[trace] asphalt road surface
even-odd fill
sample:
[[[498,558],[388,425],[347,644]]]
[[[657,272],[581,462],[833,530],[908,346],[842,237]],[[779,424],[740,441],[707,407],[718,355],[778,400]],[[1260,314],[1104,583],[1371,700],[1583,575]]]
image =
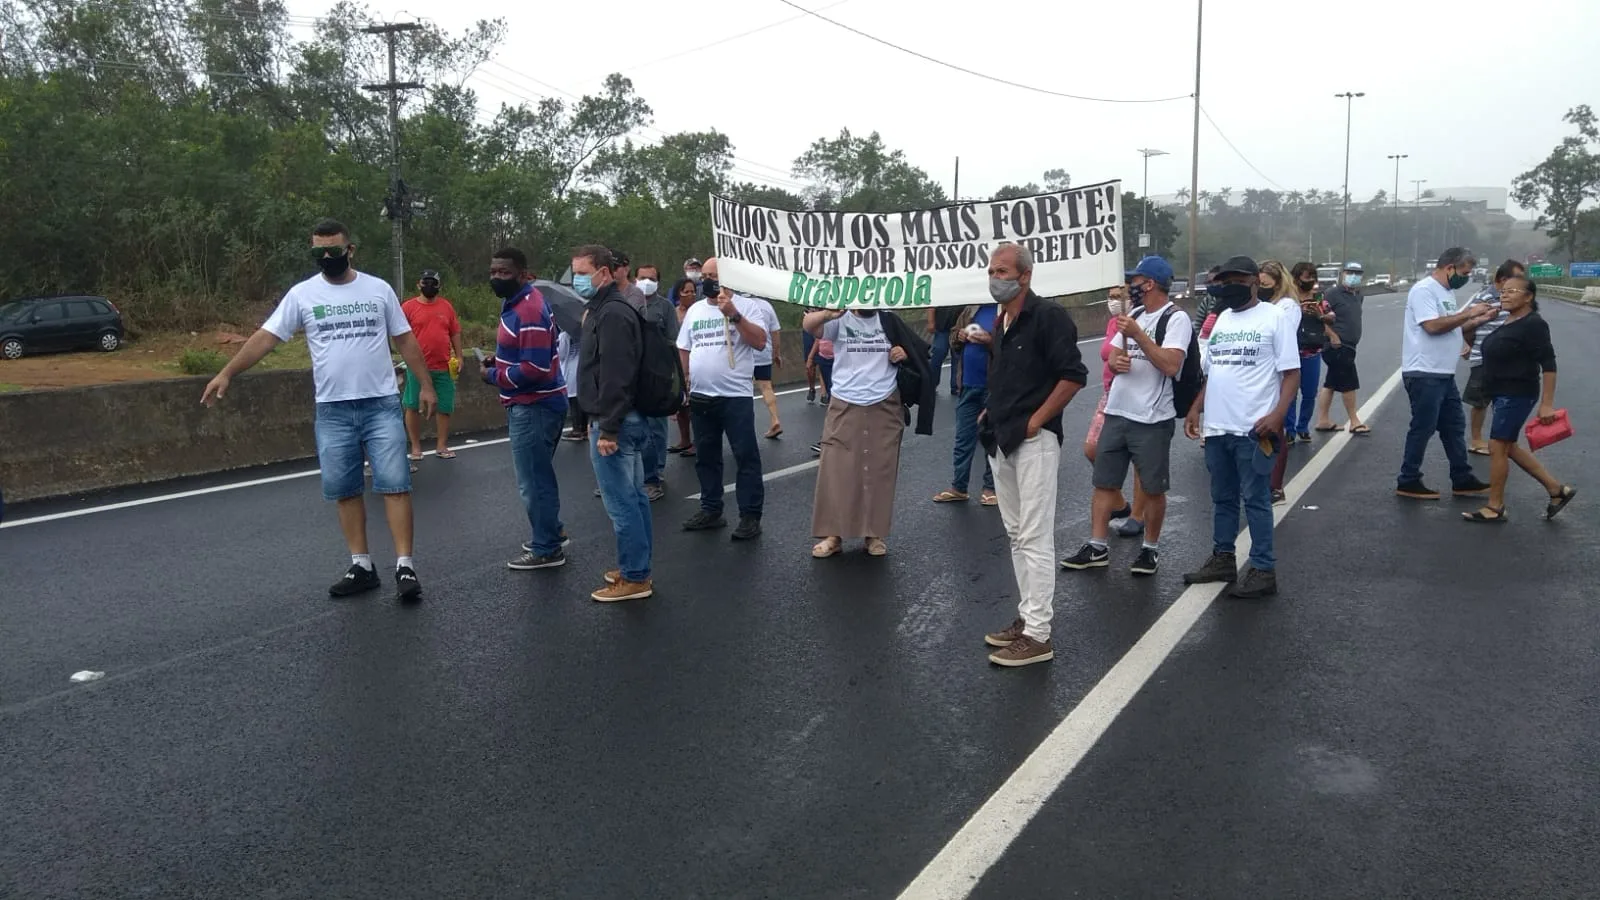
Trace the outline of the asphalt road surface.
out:
[[[981,635],[1013,618],[1016,594],[997,510],[928,502],[949,480],[952,423],[947,398],[933,437],[906,436],[890,556],[810,559],[811,453],[824,413],[797,393],[782,397],[785,436],[762,444],[768,483],[764,538],[748,545],[676,528],[696,508],[691,461],[669,461],[669,498],[656,505],[655,598],[606,606],[587,599],[613,558],[613,540],[582,445],[562,444],[558,461],[572,561],[564,569],[520,574],[503,567],[525,535],[506,446],[486,434],[450,462],[427,458],[415,482],[423,605],[401,609],[385,593],[336,604],[324,592],[347,565],[334,515],[304,463],[18,509],[0,536],[0,896],[8,898],[867,897],[1594,897],[1600,890],[1600,604],[1600,483],[1547,524],[1539,486],[1513,469],[1507,526],[1472,526],[1458,520],[1468,501],[1406,502],[1391,494],[1408,410],[1395,384],[1402,294],[1370,299],[1360,363],[1373,436],[1326,438],[1291,452],[1291,498],[1277,535],[1281,597],[1247,605],[1184,589],[1179,575],[1209,553],[1210,508],[1201,451],[1177,441],[1161,574],[1140,581],[1127,574],[1136,543],[1114,544],[1112,569],[1058,575],[1055,662],[1013,671],[989,666]],[[1588,311],[1547,302],[1562,366],[1560,397],[1580,434],[1540,454],[1559,477],[1583,483],[1594,462],[1600,320]],[[1077,451],[1097,396],[1093,386],[1070,406],[1057,521],[1059,554],[1086,537],[1090,470]],[[373,502],[374,551],[388,584],[393,556]],[[1424,469],[1431,484],[1448,482],[1437,442]],[[69,684],[76,670],[106,671],[103,681]]]

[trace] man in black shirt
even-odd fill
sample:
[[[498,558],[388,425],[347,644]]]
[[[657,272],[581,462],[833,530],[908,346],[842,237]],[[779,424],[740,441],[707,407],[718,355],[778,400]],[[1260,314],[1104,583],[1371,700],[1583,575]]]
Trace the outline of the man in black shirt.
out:
[[[1006,243],[995,250],[989,265],[990,294],[1001,306],[994,335],[974,335],[973,342],[989,345],[988,401],[979,429],[992,465],[1001,515],[1012,547],[1012,562],[1020,593],[1019,618],[1008,628],[986,636],[986,644],[998,648],[989,658],[1000,666],[1023,666],[1053,659],[1050,631],[1055,582],[1054,516],[1062,432],[1062,410],[1087,381],[1087,370],[1077,347],[1078,331],[1064,307],[1037,297],[1030,288],[1034,260],[1026,247]]]
[[[1357,410],[1357,398],[1360,385],[1356,363],[1356,349],[1362,334],[1362,317],[1364,297],[1362,293],[1363,269],[1359,263],[1351,262],[1346,264],[1338,283],[1325,292],[1324,299],[1334,317],[1333,323],[1325,327],[1328,332],[1328,342],[1323,352],[1326,373],[1323,387],[1318,394],[1316,409],[1317,421],[1314,427],[1318,432],[1330,432],[1339,430],[1330,417],[1333,394],[1340,394],[1347,414],[1349,431],[1355,435],[1370,434],[1370,428],[1360,420]]]

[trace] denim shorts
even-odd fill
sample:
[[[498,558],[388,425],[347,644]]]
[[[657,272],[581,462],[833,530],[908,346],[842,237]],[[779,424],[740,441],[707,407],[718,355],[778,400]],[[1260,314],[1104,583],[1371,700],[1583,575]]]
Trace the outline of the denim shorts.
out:
[[[1538,402],[1538,398],[1530,396],[1495,396],[1492,400],[1492,416],[1489,440],[1511,443],[1517,443],[1521,436],[1523,428]]]
[[[411,492],[410,466],[406,456],[408,440],[405,430],[401,400],[397,394],[388,396],[322,403],[317,403],[315,431],[324,499],[335,501],[360,496],[364,491],[363,461],[371,460],[374,492],[384,494],[400,494]]]

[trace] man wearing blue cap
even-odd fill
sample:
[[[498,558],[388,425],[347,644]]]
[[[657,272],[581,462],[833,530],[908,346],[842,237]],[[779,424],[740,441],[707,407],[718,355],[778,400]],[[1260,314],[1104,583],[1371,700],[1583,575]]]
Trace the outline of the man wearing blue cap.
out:
[[[1133,308],[1117,318],[1117,334],[1112,340],[1109,364],[1115,375],[1107,398],[1094,466],[1091,538],[1077,553],[1061,562],[1063,567],[1076,570],[1109,566],[1109,525],[1131,462],[1138,476],[1136,487],[1145,512],[1145,537],[1141,552],[1129,570],[1136,575],[1155,575],[1159,560],[1158,543],[1164,519],[1170,476],[1170,447],[1177,417],[1173,379],[1181,373],[1194,330],[1189,316],[1171,303],[1168,294],[1173,276],[1171,265],[1157,255],[1143,258],[1127,280]]]

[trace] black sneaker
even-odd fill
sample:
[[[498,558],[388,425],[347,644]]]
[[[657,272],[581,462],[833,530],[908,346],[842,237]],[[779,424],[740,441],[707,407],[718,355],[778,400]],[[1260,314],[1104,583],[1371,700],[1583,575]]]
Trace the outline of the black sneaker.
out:
[[[519,571],[527,571],[564,566],[568,560],[560,548],[548,555],[539,555],[529,550],[506,564],[509,569]]]
[[[1491,486],[1475,477],[1467,481],[1452,486],[1452,496],[1483,496],[1489,493]]]
[[[684,531],[695,531],[719,529],[726,527],[727,523],[725,519],[720,513],[714,514],[701,510],[685,522],[682,527]]]
[[[1138,556],[1130,568],[1132,574],[1145,576],[1157,574],[1159,562],[1159,552],[1156,548],[1142,547]]]
[[[734,530],[731,535],[731,539],[736,541],[751,540],[760,536],[762,532],[760,517],[746,516],[741,516],[738,526]]]
[[[652,503],[660,500],[664,498],[666,494],[664,482],[656,482],[644,484],[644,492],[647,499]]]
[[[1192,584],[1227,582],[1234,582],[1237,577],[1237,566],[1235,553],[1214,553],[1199,570],[1184,574],[1183,579],[1186,584]]]
[[[559,546],[563,548],[567,547],[572,541],[564,529],[560,535],[560,541]],[[522,543],[520,549],[526,553],[533,553],[534,549],[531,541]]]
[[[1086,543],[1073,556],[1063,559],[1060,564],[1064,568],[1075,570],[1083,570],[1092,568],[1109,566],[1109,549],[1096,548],[1092,544]]]
[[[1123,519],[1130,519],[1132,516],[1132,509],[1131,504],[1126,504],[1120,509],[1112,512],[1109,518],[1112,520]]]
[[[813,454],[820,455],[822,451],[822,447],[820,442],[816,442],[818,443],[813,443],[810,447],[810,449]]]
[[[1270,571],[1262,571],[1250,567],[1236,585],[1227,592],[1229,596],[1236,599],[1259,599],[1278,594],[1275,573]]]
[[[807,390],[806,401],[809,404],[814,404],[817,399],[817,392],[815,388],[811,388]]]
[[[1310,444],[1313,442],[1312,435],[1307,432],[1299,432],[1296,437],[1299,443],[1306,444]]]
[[[396,569],[396,576],[397,588],[396,601],[403,603],[408,603],[420,600],[422,595],[422,589],[416,574],[412,568],[403,566]]]
[[[349,597],[377,589],[381,585],[381,581],[375,570],[353,563],[342,578],[330,587],[328,592],[331,597]]]
[[[1284,490],[1280,489],[1275,489],[1271,491],[1271,502],[1275,505],[1286,503],[1286,494]]]
[[[1440,500],[1440,493],[1427,487],[1424,483],[1419,480],[1398,484],[1395,493],[1399,496],[1412,499],[1427,500]]]

